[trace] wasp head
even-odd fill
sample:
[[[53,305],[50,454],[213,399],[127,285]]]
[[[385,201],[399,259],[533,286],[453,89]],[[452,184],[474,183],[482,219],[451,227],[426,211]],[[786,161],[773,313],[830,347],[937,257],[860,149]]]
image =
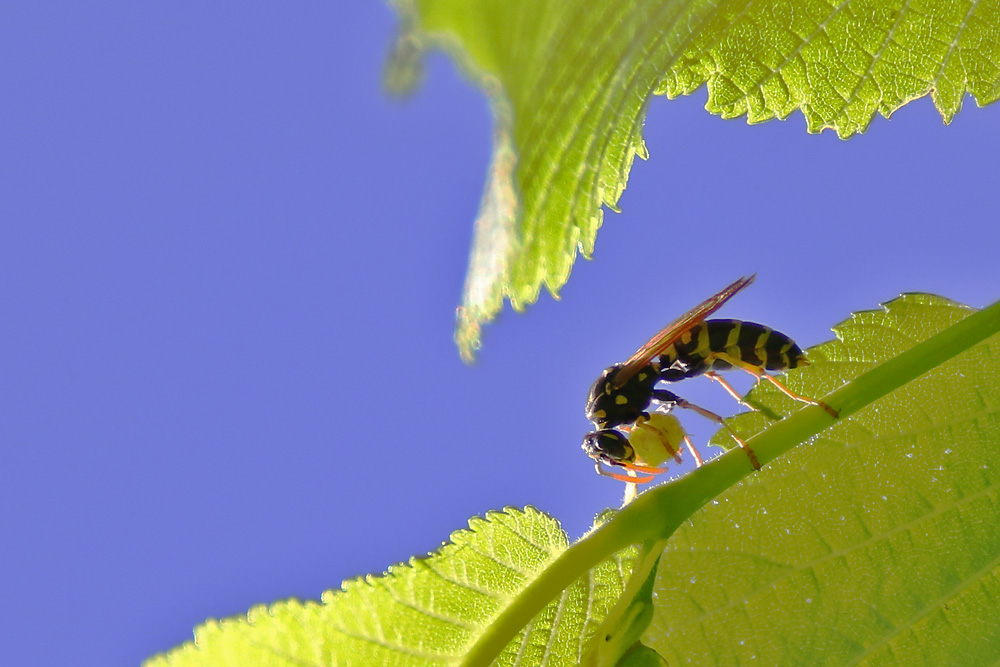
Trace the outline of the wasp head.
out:
[[[611,465],[618,465],[635,461],[635,451],[624,434],[616,430],[610,429],[601,429],[584,436],[582,448],[589,457],[598,461]]]

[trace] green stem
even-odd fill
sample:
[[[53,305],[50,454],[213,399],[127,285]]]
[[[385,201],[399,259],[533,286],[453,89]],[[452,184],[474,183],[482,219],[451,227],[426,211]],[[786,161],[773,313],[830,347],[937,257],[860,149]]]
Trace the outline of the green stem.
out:
[[[655,576],[654,571],[666,546],[667,539],[644,543],[640,551],[635,567],[619,599],[595,632],[588,648],[581,661],[582,667],[603,667],[607,665],[617,665],[624,656],[640,638],[652,616],[651,590]],[[634,606],[640,596],[644,605],[649,605],[650,614],[639,627],[628,627],[636,625],[635,614],[638,608]],[[622,618],[631,611],[633,615],[633,623],[623,623]]]
[[[749,459],[741,448],[735,448],[685,476],[647,491],[617,513],[611,520],[583,538],[564,552],[517,596],[470,648],[461,665],[475,667],[490,664],[525,624],[576,580],[617,552],[633,544],[667,538],[699,508],[754,471]],[[773,425],[747,442],[762,465],[766,464],[835,423],[1000,331],[1000,306],[1000,301],[968,317],[860,376],[851,382],[821,399],[839,414],[835,418],[820,406],[810,406]]]

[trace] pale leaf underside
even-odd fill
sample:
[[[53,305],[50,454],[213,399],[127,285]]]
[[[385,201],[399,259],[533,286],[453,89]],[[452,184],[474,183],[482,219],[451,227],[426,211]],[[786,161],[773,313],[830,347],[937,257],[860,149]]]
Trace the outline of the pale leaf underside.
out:
[[[565,284],[578,252],[589,258],[603,217],[602,205],[615,209],[635,156],[646,156],[641,134],[646,106],[653,94],[682,95],[708,84],[708,110],[728,118],[745,114],[750,122],[784,117],[799,109],[812,133],[829,127],[845,138],[864,130],[877,112],[886,116],[908,101],[929,94],[947,123],[958,111],[967,93],[981,106],[996,101],[1000,87],[1000,1],[858,0],[836,3],[811,0],[750,1],[643,0],[396,0],[405,27],[391,72],[408,73],[423,49],[446,48],[491,99],[495,113],[494,156],[480,210],[456,337],[463,355],[470,358],[479,344],[480,326],[494,317],[507,298],[518,310],[536,300],[543,284],[554,294]],[[412,75],[397,74],[387,79],[412,81]]]

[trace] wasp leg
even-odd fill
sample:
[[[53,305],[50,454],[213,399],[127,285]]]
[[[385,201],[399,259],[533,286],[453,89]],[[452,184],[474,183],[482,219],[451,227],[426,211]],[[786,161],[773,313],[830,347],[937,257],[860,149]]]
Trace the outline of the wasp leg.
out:
[[[837,411],[821,401],[796,394],[790,390],[774,377],[768,374],[762,369],[730,355],[725,353],[713,353],[706,360],[713,358],[724,361],[753,375],[759,380],[764,379],[770,382],[779,390],[791,399],[808,404],[820,406],[833,417],[839,417]]]
[[[700,467],[705,463],[697,450],[694,446],[689,436],[688,437],[685,433],[684,437],[684,441],[688,450],[691,454],[694,460],[697,467]]]
[[[618,474],[604,468],[599,461],[595,461],[595,469],[599,475],[609,477],[614,479],[632,484],[639,484],[646,483],[654,479],[654,475],[650,474],[643,477]]]
[[[755,454],[745,441],[741,439],[722,417],[715,413],[700,406],[693,404],[686,400],[667,390],[656,389],[652,393],[653,398],[664,403],[671,403],[678,407],[692,410],[705,417],[720,424],[747,454],[755,470],[759,470],[761,466]]]
[[[716,372],[710,371],[705,373],[705,376],[721,385],[727,393],[735,399],[738,403],[752,411],[757,411],[756,407],[746,402],[734,388],[720,375]]]
[[[626,462],[624,462],[619,465],[627,470],[632,471],[656,475],[665,472],[666,468],[647,466]]]

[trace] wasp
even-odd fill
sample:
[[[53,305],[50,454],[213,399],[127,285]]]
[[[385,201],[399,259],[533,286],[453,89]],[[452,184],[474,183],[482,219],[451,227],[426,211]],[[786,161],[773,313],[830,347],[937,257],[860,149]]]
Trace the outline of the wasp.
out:
[[[591,388],[586,408],[587,417],[597,428],[584,437],[583,450],[593,459],[599,474],[634,483],[646,482],[665,469],[656,466],[670,456],[679,457],[677,445],[683,440],[700,466],[701,459],[680,426],[655,418],[676,408],[689,409],[720,424],[748,455],[755,469],[761,468],[755,454],[718,414],[687,401],[676,394],[658,385],[704,375],[717,382],[741,404],[746,405],[736,391],[717,371],[740,369],[770,382],[791,399],[809,404],[824,405],[813,399],[795,394],[765,371],[782,371],[810,364],[800,348],[788,335],[757,323],[730,319],[706,320],[709,316],[755,280],[754,275],[737,280],[666,326],[625,361],[605,369]],[[626,469],[631,474],[624,476],[604,469],[601,463]],[[650,454],[657,442],[664,455]],[[655,404],[655,415],[649,409]]]

